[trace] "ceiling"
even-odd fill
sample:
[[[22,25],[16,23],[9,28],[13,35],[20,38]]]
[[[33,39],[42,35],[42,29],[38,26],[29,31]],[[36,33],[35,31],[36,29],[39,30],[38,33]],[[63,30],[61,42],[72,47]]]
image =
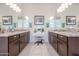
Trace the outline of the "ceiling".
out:
[[[31,15],[29,14],[33,15],[37,15],[35,14],[41,15],[48,14],[52,15],[56,15],[57,10],[56,12],[57,9],[60,5],[60,3],[19,3],[18,6],[22,9],[22,13],[25,15]]]
[[[50,15],[48,16],[53,16],[57,14],[57,8],[62,4],[58,3],[17,3],[17,5],[21,8],[22,12],[22,15],[27,16],[29,16],[32,15],[30,16],[34,15],[32,16],[37,15],[48,15],[46,16]],[[74,15],[79,15],[79,4],[77,3],[73,3],[72,5],[63,12],[60,14],[62,14],[69,15],[67,14]],[[4,13],[5,15],[4,11],[5,12],[7,13],[6,14],[12,13],[16,13],[15,14],[17,13],[15,11],[11,11],[13,10],[11,9],[3,3],[0,3],[0,15],[2,13],[3,14]],[[8,12],[6,12],[6,11],[7,11]]]

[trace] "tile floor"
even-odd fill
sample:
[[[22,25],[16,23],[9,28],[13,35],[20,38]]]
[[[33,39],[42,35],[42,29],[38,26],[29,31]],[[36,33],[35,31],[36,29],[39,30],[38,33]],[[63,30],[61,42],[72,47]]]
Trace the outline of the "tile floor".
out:
[[[40,44],[38,47],[36,44],[30,43],[32,44],[28,44],[19,55],[20,56],[58,56],[58,55],[54,49],[50,44],[46,43],[42,45]]]

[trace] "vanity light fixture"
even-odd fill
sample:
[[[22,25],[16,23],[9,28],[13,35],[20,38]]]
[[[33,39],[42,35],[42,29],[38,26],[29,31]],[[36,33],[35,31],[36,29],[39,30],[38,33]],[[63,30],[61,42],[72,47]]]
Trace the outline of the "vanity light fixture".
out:
[[[11,3],[6,3],[6,6],[7,4],[10,8],[19,13],[21,12],[21,10],[17,4]]]
[[[52,16],[51,15],[50,20],[54,19],[54,16]]]
[[[29,17],[27,16],[24,17],[26,18],[24,19],[29,20]]]
[[[62,12],[71,5],[73,4],[71,3],[62,3],[58,9],[57,8],[57,13],[58,13]]]

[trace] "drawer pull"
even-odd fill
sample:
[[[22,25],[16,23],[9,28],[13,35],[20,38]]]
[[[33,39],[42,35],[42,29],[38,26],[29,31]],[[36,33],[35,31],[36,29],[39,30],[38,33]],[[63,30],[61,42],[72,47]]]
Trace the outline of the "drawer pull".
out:
[[[64,36],[59,36],[62,38]]]
[[[13,36],[16,38],[18,36]]]

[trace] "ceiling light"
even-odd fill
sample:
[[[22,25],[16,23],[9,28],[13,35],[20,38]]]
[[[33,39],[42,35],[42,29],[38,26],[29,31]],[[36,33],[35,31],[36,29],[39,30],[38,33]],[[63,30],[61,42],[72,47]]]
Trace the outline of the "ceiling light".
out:
[[[57,13],[59,13],[63,11],[61,9],[57,9]]]
[[[68,3],[63,4],[65,5],[65,8],[68,8],[69,7]]]
[[[16,4],[12,4],[11,6],[10,4],[10,8],[16,8],[18,6]]]
[[[16,5],[18,4],[11,3],[7,3],[5,4],[10,6],[9,7],[13,9],[15,11],[20,13],[21,11],[21,9]]]
[[[65,10],[65,6],[66,5],[62,4],[61,5],[57,10],[58,14],[59,13]]]
[[[54,16],[52,16],[51,15],[50,20],[54,19]]]
[[[61,5],[57,10],[58,13],[63,12],[65,10],[65,6],[63,5]]]
[[[18,6],[13,9],[17,12],[21,12],[21,10]]]
[[[71,3],[62,3],[58,9],[57,8],[57,13],[58,13],[62,12],[71,5],[73,4]]]
[[[25,19],[28,20],[30,18],[27,16],[25,16]]]

